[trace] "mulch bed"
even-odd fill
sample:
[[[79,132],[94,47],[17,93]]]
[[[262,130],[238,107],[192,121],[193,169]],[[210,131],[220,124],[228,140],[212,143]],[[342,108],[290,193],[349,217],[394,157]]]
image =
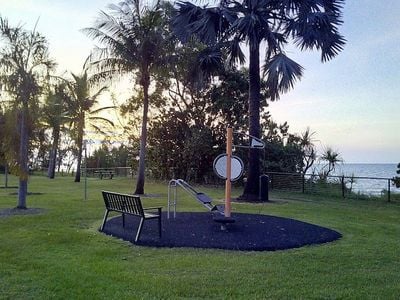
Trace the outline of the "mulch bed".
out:
[[[213,216],[209,213],[179,212],[175,218],[168,219],[165,212],[162,217],[162,235],[161,240],[158,236],[157,220],[149,220],[145,221],[140,239],[136,244],[144,246],[157,247],[171,247],[211,248],[246,251],[274,251],[301,247],[307,245],[321,244],[336,240],[342,237],[340,233],[330,229],[315,225],[291,219],[259,214],[248,214],[236,213],[231,216],[235,219],[235,223],[227,224],[227,230],[221,230],[221,225],[213,220]],[[122,225],[122,217],[118,216],[108,220],[103,231],[105,233],[133,243],[139,222],[139,218],[127,215],[124,229]]]

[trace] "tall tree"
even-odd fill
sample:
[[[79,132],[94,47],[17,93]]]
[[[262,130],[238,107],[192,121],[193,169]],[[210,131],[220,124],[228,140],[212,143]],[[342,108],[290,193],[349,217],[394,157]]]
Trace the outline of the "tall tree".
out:
[[[0,50],[0,84],[5,91],[2,95],[3,98],[4,93],[12,102],[14,107],[18,112],[19,150],[18,160],[19,170],[19,182],[18,201],[17,208],[26,209],[26,201],[28,182],[28,160],[29,132],[29,126],[30,120],[29,116],[32,106],[38,98],[41,92],[41,88],[49,70],[55,65],[49,58],[47,42],[44,37],[34,30],[30,31],[25,30],[20,26],[13,27],[9,25],[8,20],[0,16],[0,39],[3,43],[3,47]]]
[[[69,120],[67,110],[68,96],[66,92],[66,88],[65,84],[57,84],[54,88],[54,90],[48,90],[45,100],[45,104],[42,110],[42,122],[45,128],[51,129],[52,133],[52,142],[49,159],[48,173],[48,177],[52,180],[55,176],[55,171],[57,158],[57,154],[59,146],[60,134],[62,131],[65,123]]]
[[[116,5],[109,5],[110,13],[102,12],[94,27],[84,29],[88,36],[96,40],[101,43],[103,47],[96,48],[90,58],[90,61],[97,71],[97,77],[100,79],[118,77],[122,75],[131,74],[135,75],[142,89],[143,99],[143,106],[138,173],[134,194],[144,194],[145,172],[145,165],[149,101],[149,89],[151,81],[151,77],[155,75],[157,70],[163,65],[165,47],[165,28],[167,25],[163,16],[163,11],[160,2],[157,1],[154,7],[143,6],[140,0],[125,0]]]
[[[87,126],[90,126],[100,133],[104,133],[104,131],[100,125],[99,122],[114,126],[113,122],[106,118],[99,116],[98,113],[108,109],[114,108],[114,106],[110,106],[98,108],[96,106],[98,103],[99,97],[106,89],[106,87],[101,87],[92,94],[91,89],[90,80],[85,69],[81,75],[72,74],[73,80],[67,83],[69,91],[70,97],[68,101],[68,113],[70,120],[77,149],[77,166],[75,178],[75,182],[80,182],[81,172],[81,166],[82,158],[84,133]]]
[[[296,81],[302,76],[303,68],[287,56],[284,50],[291,41],[302,50],[311,49],[320,50],[322,62],[332,59],[341,51],[345,43],[344,38],[339,34],[338,27],[342,23],[341,14],[343,0],[244,0],[240,1],[222,0],[217,7],[201,7],[188,2],[179,2],[173,24],[175,33],[183,43],[194,37],[208,46],[199,57],[199,65],[210,75],[210,66],[223,65],[222,58],[222,53],[227,53],[229,64],[244,63],[245,57],[241,47],[247,44],[249,51],[249,134],[260,138],[260,49],[265,51],[265,61],[263,67],[263,74],[266,78],[271,100],[278,99],[280,94],[291,89]],[[249,149],[248,178],[242,197],[249,200],[258,199],[259,181],[259,153],[257,149]]]

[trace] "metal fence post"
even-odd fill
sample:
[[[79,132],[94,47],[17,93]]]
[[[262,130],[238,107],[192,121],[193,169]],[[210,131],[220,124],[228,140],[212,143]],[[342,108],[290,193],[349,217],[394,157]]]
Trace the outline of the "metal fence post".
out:
[[[306,174],[302,173],[302,192],[304,195],[305,191],[305,175]]]
[[[390,198],[391,194],[390,189],[390,184],[391,180],[389,179],[388,179],[388,202],[392,201],[391,200]]]
[[[344,178],[344,174],[341,179],[342,193],[342,198],[345,198],[345,187]]]
[[[270,180],[271,186],[270,184],[271,191],[274,187],[274,174],[270,174]]]

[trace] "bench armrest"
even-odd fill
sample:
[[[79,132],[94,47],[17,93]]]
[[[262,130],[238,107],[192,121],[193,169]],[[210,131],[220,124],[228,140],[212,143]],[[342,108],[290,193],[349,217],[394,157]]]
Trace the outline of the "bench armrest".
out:
[[[143,210],[155,210],[156,209],[160,210],[163,208],[161,207],[145,207],[147,208],[143,208]]]
[[[163,207],[146,207],[148,208],[143,208],[143,211],[154,210],[158,210],[158,214],[161,218],[162,208]]]

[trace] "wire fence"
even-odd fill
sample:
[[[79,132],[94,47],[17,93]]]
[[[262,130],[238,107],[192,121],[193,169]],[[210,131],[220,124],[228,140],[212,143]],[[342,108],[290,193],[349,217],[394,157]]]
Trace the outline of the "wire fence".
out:
[[[332,175],[324,177],[318,174],[285,173],[277,172],[267,172],[265,173],[269,178],[268,190],[272,192],[289,192],[292,194],[311,194],[347,198],[368,198],[373,197],[384,198],[390,202],[393,198],[400,199],[400,188],[396,188],[392,183],[392,178],[376,177],[348,176],[343,175],[341,176]],[[117,177],[128,177],[132,178],[136,176],[136,171],[129,167],[113,167],[109,168],[81,168],[82,176],[95,177],[102,179]],[[219,186],[224,185],[224,180],[222,180],[212,172],[201,178],[196,177],[194,172],[188,172],[188,176],[184,180],[192,183]],[[46,170],[35,172],[36,175],[42,175],[46,176]],[[146,178],[154,179],[150,170],[146,175]],[[239,181],[234,184],[238,186],[243,185],[243,181]],[[66,173],[61,175],[71,176],[75,173]],[[161,177],[156,179],[163,180]],[[168,178],[164,180],[169,180],[172,178]]]
[[[277,172],[266,172],[269,178],[269,191],[284,191],[294,193],[311,194],[315,194],[345,198],[384,197],[390,202],[394,194],[400,195],[400,189],[396,189],[392,184],[392,178],[376,177],[348,176],[336,176],[332,175],[323,177],[318,174],[284,173]],[[113,167],[111,168],[92,168],[82,169],[82,174],[84,177],[85,171],[88,177],[110,178],[109,174],[119,177],[136,177],[136,171],[129,167]],[[200,179],[193,175],[196,172],[188,172],[188,176],[184,180],[193,183],[219,186],[224,184],[224,180],[222,180],[212,172]],[[148,172],[146,178],[152,178],[152,172]],[[242,185],[241,180],[235,185]]]
[[[373,177],[341,176],[326,176],[324,177],[317,174],[285,173],[273,172],[269,172],[265,173],[269,176],[269,187],[270,191],[283,191],[296,192],[306,194],[318,194],[342,197],[343,198],[380,197],[385,197],[390,202],[394,193],[399,193],[400,189],[395,188],[392,184],[392,178]]]

